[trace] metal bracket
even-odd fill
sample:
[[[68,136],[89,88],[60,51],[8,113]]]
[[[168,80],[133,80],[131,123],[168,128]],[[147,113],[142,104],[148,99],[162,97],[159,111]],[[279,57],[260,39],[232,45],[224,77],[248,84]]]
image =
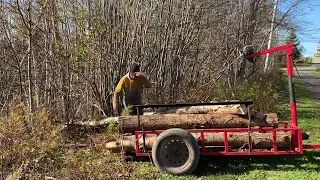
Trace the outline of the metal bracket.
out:
[[[145,138],[146,138],[144,127],[143,124],[141,125],[140,116],[140,111],[138,106],[136,106],[137,110],[136,108],[137,112],[138,126],[140,127],[141,126],[142,130],[143,144],[143,151],[145,154],[146,150]]]
[[[249,152],[253,151],[252,150],[252,138],[251,123],[251,112],[250,105],[248,104],[246,104],[246,107],[248,114],[249,121],[248,126],[248,136],[249,140],[248,138],[249,142],[248,144]]]

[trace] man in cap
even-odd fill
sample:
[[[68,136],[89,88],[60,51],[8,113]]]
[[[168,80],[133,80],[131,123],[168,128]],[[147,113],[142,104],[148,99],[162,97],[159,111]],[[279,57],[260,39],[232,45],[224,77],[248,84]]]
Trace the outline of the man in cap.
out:
[[[118,84],[115,89],[113,99],[113,109],[116,111],[121,112],[123,108],[119,108],[119,104],[122,102],[124,107],[126,107],[134,105],[141,105],[142,103],[142,98],[143,88],[151,88],[152,85],[148,79],[140,73],[140,66],[135,63],[131,65],[130,70],[126,75],[121,78]],[[129,114],[132,115],[137,115],[137,111],[136,108],[132,108]],[[143,114],[142,110],[139,110],[139,115]]]

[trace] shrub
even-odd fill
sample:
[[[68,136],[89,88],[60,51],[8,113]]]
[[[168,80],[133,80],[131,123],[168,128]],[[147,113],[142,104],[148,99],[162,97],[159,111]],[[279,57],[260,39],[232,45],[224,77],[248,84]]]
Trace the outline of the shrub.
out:
[[[118,131],[114,124],[110,124],[107,130],[103,133],[90,132],[86,129],[76,129],[76,131],[66,129],[62,124],[54,124],[51,120],[48,112],[43,109],[31,114],[27,107],[18,101],[13,101],[10,105],[10,115],[6,118],[0,118],[0,178],[4,179],[10,175],[14,179],[42,179],[46,176],[54,177],[60,179],[111,179],[115,174],[123,179],[131,176],[131,168],[128,164],[124,162],[121,154],[114,154],[110,152],[104,147],[107,142],[119,138]],[[71,140],[69,135],[76,138]],[[83,145],[78,143],[82,141]]]
[[[25,105],[14,100],[10,105],[10,113],[8,118],[1,118],[0,123],[0,151],[1,169],[3,176],[7,175],[14,170],[23,172],[20,173],[27,175],[37,169],[46,169],[40,163],[44,161],[50,162],[52,153],[55,153],[60,147],[61,138],[59,132],[62,126],[55,126],[48,118],[48,114],[44,109],[34,113],[30,113]]]
[[[221,81],[214,87],[213,100],[217,101],[232,100],[239,100],[243,101],[252,100],[254,104],[253,105],[253,111],[260,113],[267,113],[273,111],[275,111],[277,106],[277,102],[282,95],[284,90],[285,90],[283,80],[283,73],[279,70],[274,70],[267,73],[258,73],[237,86],[231,91],[226,81]]]

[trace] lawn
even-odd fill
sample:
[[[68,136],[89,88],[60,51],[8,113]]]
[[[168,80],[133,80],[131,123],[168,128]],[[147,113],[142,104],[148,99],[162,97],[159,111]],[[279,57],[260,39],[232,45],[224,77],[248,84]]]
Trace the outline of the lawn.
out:
[[[295,65],[298,67],[309,67],[313,64],[309,63],[296,63]]]
[[[314,71],[316,70],[312,71],[312,75],[313,74],[317,76],[320,76],[320,72],[318,71]]]
[[[158,169],[151,164],[149,158],[140,162],[132,162],[128,164],[133,167],[135,176],[139,179],[210,179],[271,179],[289,179],[320,179],[320,150],[308,150],[302,155],[261,156],[244,156],[224,157],[220,156],[212,157],[202,157],[196,170],[193,175],[176,177],[161,173]],[[304,132],[311,132],[310,139],[304,141],[305,144],[310,143],[320,143],[320,102],[315,101],[312,97],[311,93],[305,88],[303,86],[299,79],[295,79],[295,88],[297,101],[297,105],[299,126],[301,126]],[[283,98],[279,104],[279,115],[282,119],[281,120],[289,119],[289,108],[288,104],[289,100],[289,93],[287,98]]]

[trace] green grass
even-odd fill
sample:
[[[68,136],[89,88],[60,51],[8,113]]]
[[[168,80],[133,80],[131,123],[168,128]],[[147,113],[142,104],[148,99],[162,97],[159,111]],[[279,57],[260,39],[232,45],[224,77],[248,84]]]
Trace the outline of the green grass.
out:
[[[176,177],[161,173],[161,172],[150,163],[148,157],[145,161],[131,163],[134,167],[134,173],[138,179],[202,179],[221,179],[225,180],[244,179],[266,179],[270,180],[277,179],[286,179],[290,180],[295,179],[320,179],[320,150],[309,150],[304,152],[304,155],[290,155],[268,156],[242,156],[226,157],[220,156],[206,157],[202,157],[196,170],[193,175]],[[314,100],[310,92],[305,88],[303,86],[299,79],[295,79],[295,89],[297,101],[297,105],[299,126],[303,129],[304,132],[311,132],[310,139],[304,141],[304,144],[313,143],[320,143],[320,102]],[[279,102],[279,109],[277,113],[280,113],[281,120],[290,119],[289,108],[289,95],[287,92]],[[285,81],[284,84],[288,84]]]
[[[296,63],[295,65],[298,67],[309,67],[313,64],[309,63]]]
[[[313,74],[317,76],[320,76],[320,72],[318,71],[314,71],[316,70],[312,71],[312,75]]]

